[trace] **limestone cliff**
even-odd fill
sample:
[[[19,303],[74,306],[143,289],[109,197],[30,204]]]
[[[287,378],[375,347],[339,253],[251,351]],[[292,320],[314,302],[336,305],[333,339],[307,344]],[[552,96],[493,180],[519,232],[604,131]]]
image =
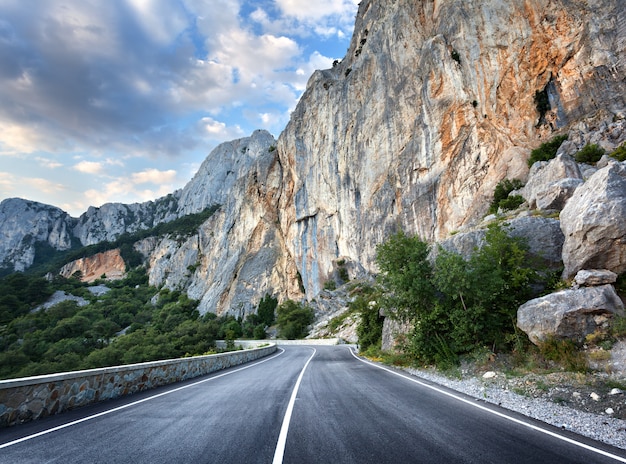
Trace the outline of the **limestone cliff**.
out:
[[[6,200],[0,204],[0,262],[21,270],[33,264],[36,242],[45,242],[59,250],[70,248],[73,240],[85,245],[118,238],[121,234],[147,229],[219,203],[220,209],[191,236],[152,237],[135,244],[147,260],[151,284],[182,290],[201,302],[200,311],[242,315],[253,311],[265,292],[283,299],[302,297],[302,284],[309,299],[315,298],[342,261],[350,277],[374,271],[375,246],[398,227],[432,241],[445,238],[452,231],[466,231],[484,216],[497,182],[504,178],[526,178],[528,151],[557,134],[569,133],[571,149],[580,149],[590,133],[604,134],[597,141],[613,146],[623,139],[619,124],[610,130],[608,123],[623,120],[626,114],[626,10],[615,0],[438,0],[378,2],[361,1],[351,44],[345,58],[330,69],[315,72],[283,133],[275,140],[267,131],[256,131],[249,137],[222,144],[212,152],[186,187],[154,201],[134,205],[110,204],[92,208],[75,220],[59,209],[22,200]],[[556,199],[565,201],[560,184]]]
[[[5,268],[17,271],[23,271],[32,265],[35,257],[37,243],[43,243],[52,248],[60,250],[66,250],[72,247],[72,229],[75,221],[66,213],[58,208],[32,201],[15,198],[11,198],[1,201],[0,206],[0,269]]]
[[[200,301],[199,312],[204,313],[209,311],[221,314],[225,312],[242,317],[255,311],[260,299],[266,294],[295,298],[301,297],[295,264],[288,252],[278,221],[277,207],[282,184],[282,170],[275,148],[276,140],[267,131],[256,131],[251,136],[220,145],[209,155],[196,176],[183,190],[180,203],[191,212],[204,205],[219,203],[222,207],[201,226],[197,233],[181,242],[175,236],[161,239],[147,239],[137,247],[148,257],[150,283],[159,286],[164,285],[171,289],[186,289],[189,296]]]
[[[525,177],[529,149],[581,118],[602,108],[623,118],[626,89],[625,75],[626,11],[621,3],[610,0],[579,1],[575,0],[479,0],[440,0],[380,2],[365,0],[360,4],[354,35],[346,58],[332,69],[315,72],[277,145],[285,174],[279,217],[309,295],[317,295],[338,256],[346,256],[372,270],[376,244],[397,226],[432,241],[479,219],[485,212],[496,183],[503,178]]]

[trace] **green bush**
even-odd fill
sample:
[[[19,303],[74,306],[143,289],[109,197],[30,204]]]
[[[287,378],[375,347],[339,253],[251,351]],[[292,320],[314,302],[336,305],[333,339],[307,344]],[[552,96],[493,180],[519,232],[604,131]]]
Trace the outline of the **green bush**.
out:
[[[542,144],[537,148],[531,151],[531,155],[528,161],[528,167],[532,166],[535,162],[540,161],[548,161],[554,158],[559,148],[564,141],[567,140],[567,135],[555,136],[551,141]]]
[[[507,211],[514,210],[524,203],[524,198],[520,195],[512,195],[499,202],[499,207],[503,210]]]
[[[513,191],[522,188],[524,185],[520,179],[504,179],[497,184],[494,193],[493,200],[488,211],[491,215],[497,212],[499,208],[506,210],[515,209],[524,202],[523,196],[515,195],[509,199],[509,194]]]
[[[618,160],[619,161],[626,161],[626,142],[625,142],[613,151],[610,155],[612,157]]]
[[[401,320],[410,321],[428,312],[431,306],[435,291],[432,281],[432,266],[428,258],[430,250],[429,245],[416,236],[408,236],[401,231],[391,236],[386,242],[377,246],[376,262],[380,270],[379,281],[384,289],[391,290],[382,297],[382,304],[387,309],[389,315]]]
[[[575,160],[580,163],[590,163],[594,164],[601,159],[602,156],[606,153],[604,149],[596,144],[587,144],[579,151],[575,155]]]
[[[377,249],[377,262],[381,271],[380,280],[386,292],[382,300],[383,306],[388,314],[395,314],[413,323],[414,329],[409,338],[409,350],[417,361],[448,366],[458,361],[458,356],[486,346],[493,350],[508,348],[515,330],[516,309],[531,296],[531,284],[536,280],[536,272],[530,267],[526,245],[520,238],[512,238],[497,224],[488,229],[485,239],[486,243],[467,260],[457,254],[440,249],[432,266],[428,260],[428,245],[414,237],[407,237],[401,233],[393,236]]]
[[[6,289],[18,284],[17,290],[7,302],[26,311],[6,313],[8,320],[0,326],[0,378],[10,378],[89,368],[93,368],[202,354],[214,348],[216,339],[228,336],[235,339],[241,332],[241,322],[231,316],[219,318],[210,312],[201,317],[196,309],[198,302],[190,299],[183,293],[164,289],[160,291],[147,285],[146,270],[140,268],[130,271],[128,278],[108,283],[110,291],[98,297],[91,295],[84,284],[73,279],[56,279],[44,286],[40,279],[26,275],[8,276],[0,281],[0,287]],[[86,306],[78,306],[74,301],[65,301],[45,310],[31,311],[33,303],[44,295],[60,289],[76,295],[82,292],[91,302]],[[277,300],[267,296],[263,299],[263,318],[255,314],[257,324],[272,323]],[[256,325],[251,332],[260,339],[265,325]],[[153,304],[153,297],[158,294],[158,300]],[[127,329],[124,335],[119,334],[122,329]]]
[[[381,345],[383,324],[384,318],[380,316],[379,307],[377,303],[377,294],[372,287],[366,287],[349,305],[350,310],[359,313],[360,317],[357,327],[357,333],[360,352],[372,346],[380,349]]]
[[[286,300],[277,307],[277,313],[278,335],[283,338],[290,339],[295,339],[304,338],[308,333],[308,327],[314,320],[314,313],[312,309],[307,306],[292,300]]]

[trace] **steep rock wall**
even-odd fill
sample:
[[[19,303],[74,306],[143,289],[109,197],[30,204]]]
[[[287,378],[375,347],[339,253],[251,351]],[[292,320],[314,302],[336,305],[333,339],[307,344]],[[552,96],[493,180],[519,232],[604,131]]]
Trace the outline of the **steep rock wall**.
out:
[[[498,180],[526,176],[528,150],[579,118],[605,107],[614,112],[623,112],[626,91],[624,61],[626,13],[619,3],[611,0],[557,0],[401,1],[383,3],[365,0],[360,5],[353,39],[345,59],[329,70],[315,72],[277,145],[285,173],[280,206],[281,224],[310,298],[318,293],[331,272],[334,258],[345,255],[374,271],[375,246],[392,230],[399,227],[430,240],[446,237],[447,233],[479,219],[484,213]],[[540,114],[534,97],[540,91],[549,98],[550,112]]]
[[[276,140],[267,131],[255,131],[252,136],[220,145],[209,155],[200,172],[184,190],[182,198],[191,198],[183,204],[190,204],[193,196],[203,204],[221,203],[220,209],[200,227],[198,233],[181,241],[176,237],[168,237],[160,240],[148,239],[139,244],[138,249],[149,257],[149,282],[156,286],[164,285],[171,289],[186,289],[189,297],[200,300],[199,311],[242,316],[255,312],[259,301],[267,292],[280,298],[298,298],[302,296],[298,283],[296,266],[288,252],[283,235],[278,225],[278,205],[283,175],[275,148]]]
[[[0,268],[6,268],[15,271],[23,271],[32,265],[35,258],[36,242],[43,242],[58,250],[66,250],[72,247],[72,229],[75,221],[66,213],[58,208],[32,201],[15,198],[11,198],[1,201],[0,206]]]

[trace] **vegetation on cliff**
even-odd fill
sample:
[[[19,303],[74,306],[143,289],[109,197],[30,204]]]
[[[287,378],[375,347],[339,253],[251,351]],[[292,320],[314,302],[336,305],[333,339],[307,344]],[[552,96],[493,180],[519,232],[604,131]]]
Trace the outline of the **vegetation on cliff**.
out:
[[[457,254],[439,248],[433,261],[430,257],[431,247],[419,238],[398,232],[378,247],[377,262],[381,271],[378,281],[384,292],[379,302],[388,316],[411,323],[413,329],[402,349],[418,363],[456,364],[459,356],[486,347],[493,352],[512,348],[516,339],[515,317],[517,309],[532,293],[532,284],[537,281],[537,270],[533,268],[526,244],[519,238],[511,237],[497,224],[487,230],[484,246],[476,251],[468,260]],[[371,305],[365,305],[359,330],[359,342],[367,347],[375,344],[379,338],[380,325]]]

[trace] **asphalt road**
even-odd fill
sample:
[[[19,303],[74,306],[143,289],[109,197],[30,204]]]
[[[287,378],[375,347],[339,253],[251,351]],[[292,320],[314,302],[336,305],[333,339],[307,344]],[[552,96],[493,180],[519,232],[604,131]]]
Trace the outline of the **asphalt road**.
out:
[[[0,463],[134,463],[416,463],[605,463],[626,462],[626,452],[560,430],[386,368],[361,361],[345,346],[284,346],[277,354],[259,361],[175,385],[92,406],[21,426],[0,430]]]

